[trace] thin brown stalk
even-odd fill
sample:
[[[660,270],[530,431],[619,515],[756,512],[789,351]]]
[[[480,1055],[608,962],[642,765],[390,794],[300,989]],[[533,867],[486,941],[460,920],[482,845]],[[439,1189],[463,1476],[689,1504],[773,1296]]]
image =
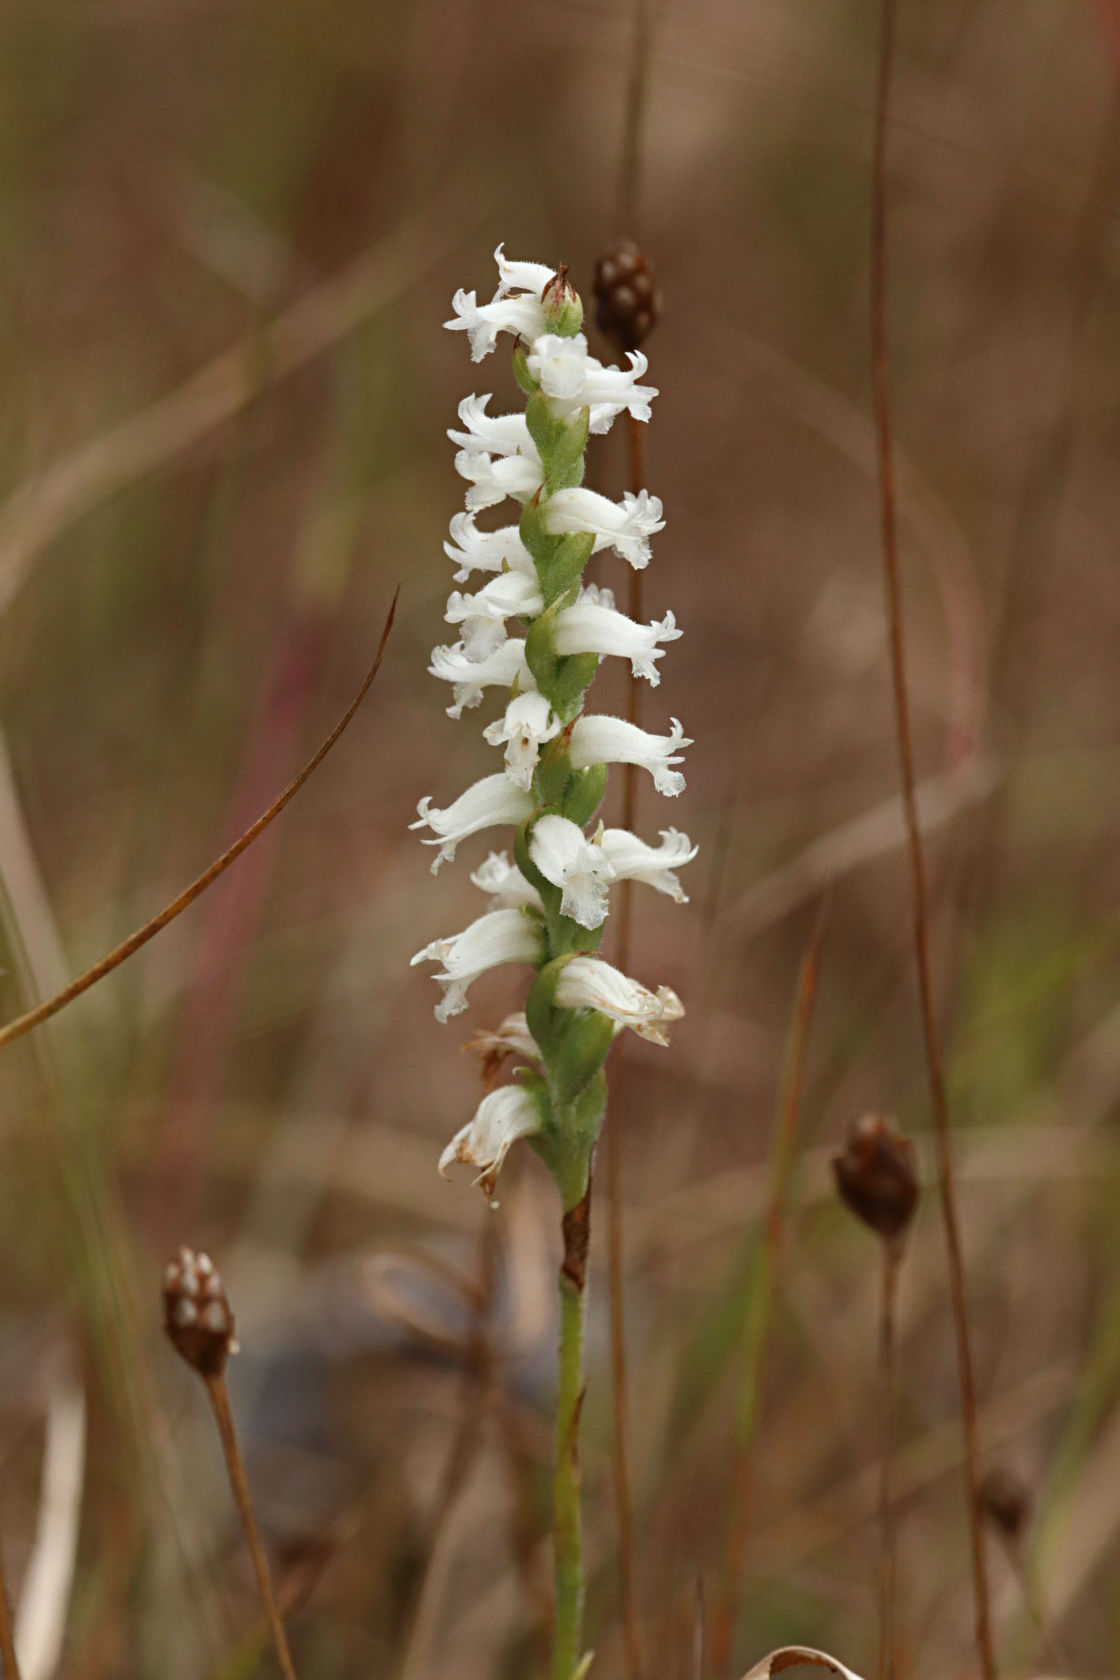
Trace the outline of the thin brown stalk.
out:
[[[633,32],[624,113],[621,155],[617,187],[617,231],[630,235],[637,232],[639,184],[643,126],[648,92],[650,56],[652,47],[654,0],[634,0]]]
[[[896,1529],[894,1512],[896,1385],[896,1317],[897,1287],[903,1251],[901,1242],[887,1238],[882,1241],[882,1280],[880,1310],[880,1391],[881,1415],[880,1523],[879,1680],[895,1680]]]
[[[882,548],[901,785],[911,875],[913,931],[924,1044],[934,1124],[940,1197],[944,1226],[961,1392],[965,1474],[974,1595],[976,1645],[983,1680],[994,1680],[996,1672],[984,1541],[979,1505],[979,1461],[976,1396],[962,1250],[957,1211],[949,1112],[933,986],[925,860],[916,797],[896,517],[887,307],[886,159],[897,0],[882,0],[875,108],[871,230],[871,319]]]
[[[205,1374],[204,1380],[216,1421],[231,1486],[251,1556],[261,1602],[272,1639],[278,1663],[285,1680],[298,1680],[272,1585],[271,1575],[239,1446],[224,1373]]]
[[[612,1470],[619,1543],[619,1576],[627,1680],[638,1680],[643,1667],[635,1597],[629,1454],[628,1388],[623,1267],[623,1227],[621,1203],[622,1135],[627,1099],[627,1056],[620,1040],[613,1060],[610,1111],[606,1129],[608,1279],[614,1438]],[[632,881],[619,883],[617,963],[624,974],[630,971],[632,927]],[[630,417],[628,434],[628,485],[634,493],[642,488],[645,474],[645,436],[641,423]],[[634,765],[624,766],[622,782],[622,827],[635,831],[638,774]],[[640,623],[643,603],[642,571],[630,569],[627,604],[630,617]],[[639,681],[631,672],[627,686],[626,719],[635,724],[640,721],[641,698]]]
[[[2,1554],[0,1554],[0,1664],[2,1664],[4,1680],[22,1680],[15,1646],[13,1621]]]
[[[399,593],[398,585],[384,626],[375,660],[349,708],[307,764],[267,808],[234,843],[166,907],[52,997],[0,1028],[0,1048],[29,1032],[60,1011],[123,963],[201,896],[289,804],[339,740],[357,712],[379,670],[394,619]]]
[[[754,1473],[754,1447],[765,1350],[770,1325],[773,1284],[779,1258],[800,1113],[807,1048],[817,990],[828,909],[827,898],[821,904],[799,974],[793,1022],[788,1040],[777,1121],[769,1159],[761,1229],[747,1288],[747,1313],[744,1329],[743,1371],[737,1402],[731,1505],[721,1595],[712,1618],[712,1669],[718,1676],[730,1672],[741,1578],[751,1517]]]

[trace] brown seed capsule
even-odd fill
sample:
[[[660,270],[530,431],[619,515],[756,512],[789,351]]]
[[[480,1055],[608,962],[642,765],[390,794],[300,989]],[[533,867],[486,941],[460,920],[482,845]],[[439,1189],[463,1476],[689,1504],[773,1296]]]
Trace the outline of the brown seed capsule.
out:
[[[596,323],[600,332],[622,353],[638,349],[657,323],[661,310],[661,297],[650,265],[638,246],[632,240],[624,239],[613,243],[596,264],[593,289],[596,301]]]
[[[1024,1481],[1013,1471],[1004,1466],[996,1466],[989,1470],[982,1479],[978,1495],[980,1508],[983,1514],[1008,1541],[1018,1540],[1030,1519],[1033,1502],[1031,1491]]]
[[[220,1275],[207,1255],[184,1247],[167,1267],[163,1288],[165,1331],[182,1358],[204,1377],[217,1376],[223,1371],[229,1355],[238,1350],[234,1335],[234,1320]]]
[[[852,1213],[882,1237],[894,1240],[902,1236],[909,1224],[919,1195],[915,1151],[912,1142],[900,1134],[890,1118],[867,1113],[850,1124],[843,1150],[831,1160],[839,1194]]]

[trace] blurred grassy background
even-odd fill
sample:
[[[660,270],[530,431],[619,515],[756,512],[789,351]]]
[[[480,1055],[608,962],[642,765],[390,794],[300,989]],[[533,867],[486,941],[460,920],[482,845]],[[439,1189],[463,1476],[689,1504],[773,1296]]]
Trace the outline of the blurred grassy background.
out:
[[[66,1508],[81,1521],[62,1672],[100,1677],[245,1675],[269,1663],[203,1397],[158,1335],[161,1267],[181,1241],[209,1246],[226,1273],[244,1344],[233,1387],[304,1680],[538,1673],[545,1612],[555,1207],[536,1161],[511,1159],[497,1216],[434,1162],[478,1097],[463,1039],[517,1001],[519,976],[479,984],[467,1024],[435,1025],[433,987],[408,956],[478,914],[476,842],[434,880],[408,823],[423,793],[442,805],[492,765],[475,712],[453,725],[425,668],[450,583],[441,543],[462,495],[444,432],[471,388],[514,389],[501,356],[474,370],[441,326],[457,285],[490,294],[493,251],[567,264],[584,292],[613,220],[633,12],[622,2],[15,0],[0,14],[0,228],[4,405],[0,411],[0,863],[5,901],[4,1016],[85,966],[169,899],[280,790],[357,690],[397,582],[402,604],[381,676],[347,737],[271,833],[174,928],[0,1066],[0,1533],[17,1598],[36,1544],[45,1439],[61,1468],[48,1554],[66,1561]],[[692,737],[686,794],[671,808],[642,789],[641,829],[676,822],[702,843],[687,908],[641,900],[635,972],[678,989],[690,1010],[668,1053],[636,1045],[625,1195],[639,1611],[649,1674],[689,1675],[697,1577],[719,1596],[743,1328],[786,1034],[821,889],[833,883],[800,1135],[765,1357],[736,1655],[741,1667],[783,1639],[828,1645],[865,1672],[875,1660],[875,1247],[832,1199],[826,1153],[861,1106],[893,1109],[917,1135],[927,1127],[883,627],[868,378],[867,207],[876,8],[864,0],[697,0],[662,7],[651,57],[640,226],[667,300],[651,354],[650,486],[667,507],[645,597],[686,629],[644,711],[650,728],[679,713]],[[1117,1209],[1118,733],[1117,83],[1120,39],[1109,0],[950,0],[902,7],[891,148],[891,310],[912,675],[920,762],[929,787],[937,946],[960,1155],[986,1461],[1015,1465],[1039,1498],[1031,1559],[1064,1673],[1109,1673],[1120,1659]],[[972,1660],[955,1373],[939,1227],[928,1195],[902,1282],[900,1614],[907,1674],[962,1673]],[[621,1674],[601,1241],[585,1423],[594,1673]],[[996,1621],[1010,1671],[1042,1661],[1014,1570],[994,1554]],[[596,487],[622,489],[622,439],[593,454]],[[604,668],[596,704],[619,709],[622,677]]]

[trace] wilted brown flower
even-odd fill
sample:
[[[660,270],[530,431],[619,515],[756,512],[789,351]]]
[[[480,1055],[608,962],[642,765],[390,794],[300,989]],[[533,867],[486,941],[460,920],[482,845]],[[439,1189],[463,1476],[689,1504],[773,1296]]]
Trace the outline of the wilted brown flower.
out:
[[[887,1117],[867,1113],[850,1124],[843,1150],[833,1157],[832,1164],[840,1196],[854,1215],[885,1239],[898,1239],[904,1234],[913,1216],[919,1189],[914,1146]]]

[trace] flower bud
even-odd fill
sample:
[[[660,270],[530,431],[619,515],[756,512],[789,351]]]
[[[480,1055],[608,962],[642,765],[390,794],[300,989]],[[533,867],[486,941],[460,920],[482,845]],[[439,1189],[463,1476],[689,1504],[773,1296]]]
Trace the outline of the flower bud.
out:
[[[234,1320],[220,1275],[207,1255],[184,1247],[166,1269],[163,1288],[165,1331],[181,1357],[204,1378],[221,1375],[230,1354],[238,1350],[234,1335]]]
[[[900,1238],[909,1226],[919,1194],[914,1145],[900,1134],[890,1118],[867,1113],[850,1124],[844,1149],[831,1160],[840,1196],[853,1214],[886,1240]]]
[[[1030,1519],[1033,1501],[1030,1489],[1015,1472],[1004,1466],[995,1466],[986,1473],[979,1488],[978,1499],[981,1512],[1008,1541],[1013,1542],[1019,1538]]]
[[[579,294],[568,279],[567,265],[562,264],[547,283],[541,294],[541,303],[544,314],[545,330],[560,337],[572,337],[580,332],[583,322],[583,306]]]
[[[601,333],[621,352],[637,350],[658,322],[661,309],[661,297],[648,261],[634,241],[623,239],[611,245],[596,264],[593,287],[596,301],[596,323]]]

